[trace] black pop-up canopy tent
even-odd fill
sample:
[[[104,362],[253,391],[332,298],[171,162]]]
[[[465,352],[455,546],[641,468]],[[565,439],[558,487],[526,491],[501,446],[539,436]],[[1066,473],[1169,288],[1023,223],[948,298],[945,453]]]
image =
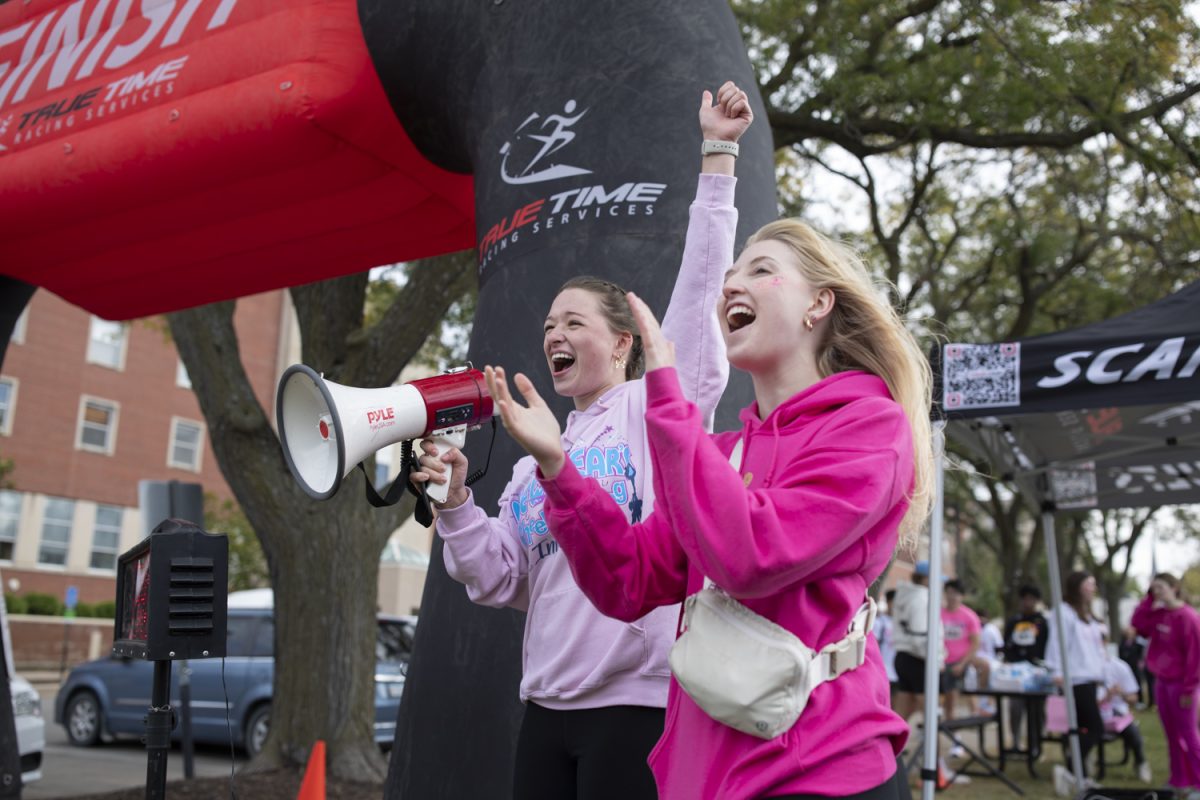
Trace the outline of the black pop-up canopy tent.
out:
[[[944,345],[934,353],[935,397],[941,402],[946,434],[984,458],[993,472],[1007,478],[1043,515],[1056,629],[1061,637],[1061,589],[1052,513],[1060,509],[1102,509],[1200,503],[1200,284],[1199,280],[1160,301],[1117,317],[1071,330],[1005,343]],[[938,631],[941,588],[942,484],[940,470],[931,534],[929,631]],[[936,715],[936,636],[931,636],[927,656],[926,719]],[[924,797],[932,797],[937,737],[926,737]],[[1077,736],[1071,735],[1072,759],[1077,780],[1082,777]],[[1073,699],[1069,691],[1066,696],[1071,731],[1078,727]]]

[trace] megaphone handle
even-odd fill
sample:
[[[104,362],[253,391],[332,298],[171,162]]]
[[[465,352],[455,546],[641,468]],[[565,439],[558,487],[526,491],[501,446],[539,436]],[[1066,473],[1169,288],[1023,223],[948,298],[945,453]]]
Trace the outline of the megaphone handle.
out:
[[[465,445],[466,425],[434,432],[426,439],[433,444],[436,449],[436,456],[439,458],[451,448],[461,448]],[[444,503],[448,497],[449,481],[445,483],[428,483],[425,488],[429,499],[438,503]]]

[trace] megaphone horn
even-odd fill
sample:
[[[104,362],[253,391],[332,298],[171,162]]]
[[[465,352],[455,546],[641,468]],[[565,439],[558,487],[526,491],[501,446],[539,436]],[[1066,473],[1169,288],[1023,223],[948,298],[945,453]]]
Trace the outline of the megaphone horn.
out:
[[[390,387],[369,389],[344,386],[328,380],[304,364],[287,367],[280,380],[277,393],[277,418],[284,455],[291,472],[304,491],[315,499],[327,499],[336,493],[346,474],[372,453],[393,443],[421,438],[432,440],[440,454],[452,447],[463,447],[467,430],[478,427],[493,417],[493,406],[482,372],[468,367]],[[436,502],[445,502],[448,484],[428,484],[427,495]]]

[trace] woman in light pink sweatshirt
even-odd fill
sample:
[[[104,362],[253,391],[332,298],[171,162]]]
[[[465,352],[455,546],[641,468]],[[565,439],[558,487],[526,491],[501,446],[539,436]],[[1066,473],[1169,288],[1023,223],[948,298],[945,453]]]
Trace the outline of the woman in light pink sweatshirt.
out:
[[[757,402],[742,412],[742,431],[708,436],[699,410],[681,394],[673,349],[642,302],[631,296],[647,355],[647,426],[657,500],[653,515],[638,525],[612,510],[598,484],[565,465],[556,422],[526,377],[514,379],[528,406],[512,399],[502,368],[487,368],[489,384],[508,430],[536,459],[546,497],[547,521],[581,588],[601,611],[619,619],[631,619],[700,591],[706,576],[753,611],[785,628],[815,651],[844,638],[872,583],[879,577],[901,538],[913,537],[927,515],[931,499],[930,376],[924,354],[853,255],[795,220],[781,220],[761,228],[726,274],[718,316],[730,364],[751,374]],[[672,680],[665,731],[649,761],[663,800],[842,797],[882,800],[899,796],[896,757],[908,735],[907,724],[890,709],[887,678],[876,643],[868,636],[864,663],[816,686],[795,725],[776,739],[759,739],[713,720]]]
[[[435,528],[445,543],[444,556],[448,574],[465,585],[472,601],[489,606],[511,606],[527,611],[520,696],[527,706],[518,738],[513,792],[516,800],[654,800],[657,792],[645,758],[662,731],[670,675],[667,657],[675,632],[678,608],[650,608],[620,621],[601,615],[582,593],[551,534],[544,513],[544,492],[535,477],[532,458],[519,460],[494,517],[476,505],[464,483],[468,465],[460,451],[452,450],[438,460],[428,446],[415,480],[450,481],[446,502],[440,508]],[[645,431],[646,394],[640,338],[623,290],[606,281],[585,277],[570,280],[558,293],[543,323],[545,354],[556,392],[576,401],[557,446],[579,471],[594,480],[608,510],[633,523],[651,512],[656,497]],[[732,258],[737,212],[733,205],[735,144],[753,120],[747,96],[732,83],[725,83],[714,98],[705,91],[699,114],[703,139],[719,143],[704,156],[681,265],[664,323],[681,342],[680,381],[684,395],[698,404],[709,424],[729,376],[715,313],[723,272]]]
[[[1155,698],[1168,746],[1170,786],[1194,792],[1200,789],[1200,732],[1197,727],[1197,713],[1200,706],[1200,615],[1184,601],[1179,580],[1167,572],[1153,576],[1147,595],[1135,609],[1130,623],[1139,634],[1150,639],[1145,661],[1147,670],[1155,675]]]

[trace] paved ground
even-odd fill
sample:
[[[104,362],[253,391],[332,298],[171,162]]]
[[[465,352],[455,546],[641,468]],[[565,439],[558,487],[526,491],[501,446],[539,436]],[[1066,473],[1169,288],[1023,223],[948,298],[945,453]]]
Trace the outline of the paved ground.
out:
[[[134,787],[145,787],[147,758],[144,746],[135,739],[125,739],[91,748],[81,748],[70,745],[61,726],[53,721],[54,700],[59,686],[58,672],[21,671],[21,675],[31,682],[41,695],[46,728],[46,745],[43,756],[43,779],[23,788],[22,800],[57,800]],[[193,774],[198,778],[228,776],[232,766],[239,768],[246,762],[240,751],[232,763],[229,749],[197,745]],[[184,778],[184,759],[180,747],[174,747],[168,759],[168,781]]]

